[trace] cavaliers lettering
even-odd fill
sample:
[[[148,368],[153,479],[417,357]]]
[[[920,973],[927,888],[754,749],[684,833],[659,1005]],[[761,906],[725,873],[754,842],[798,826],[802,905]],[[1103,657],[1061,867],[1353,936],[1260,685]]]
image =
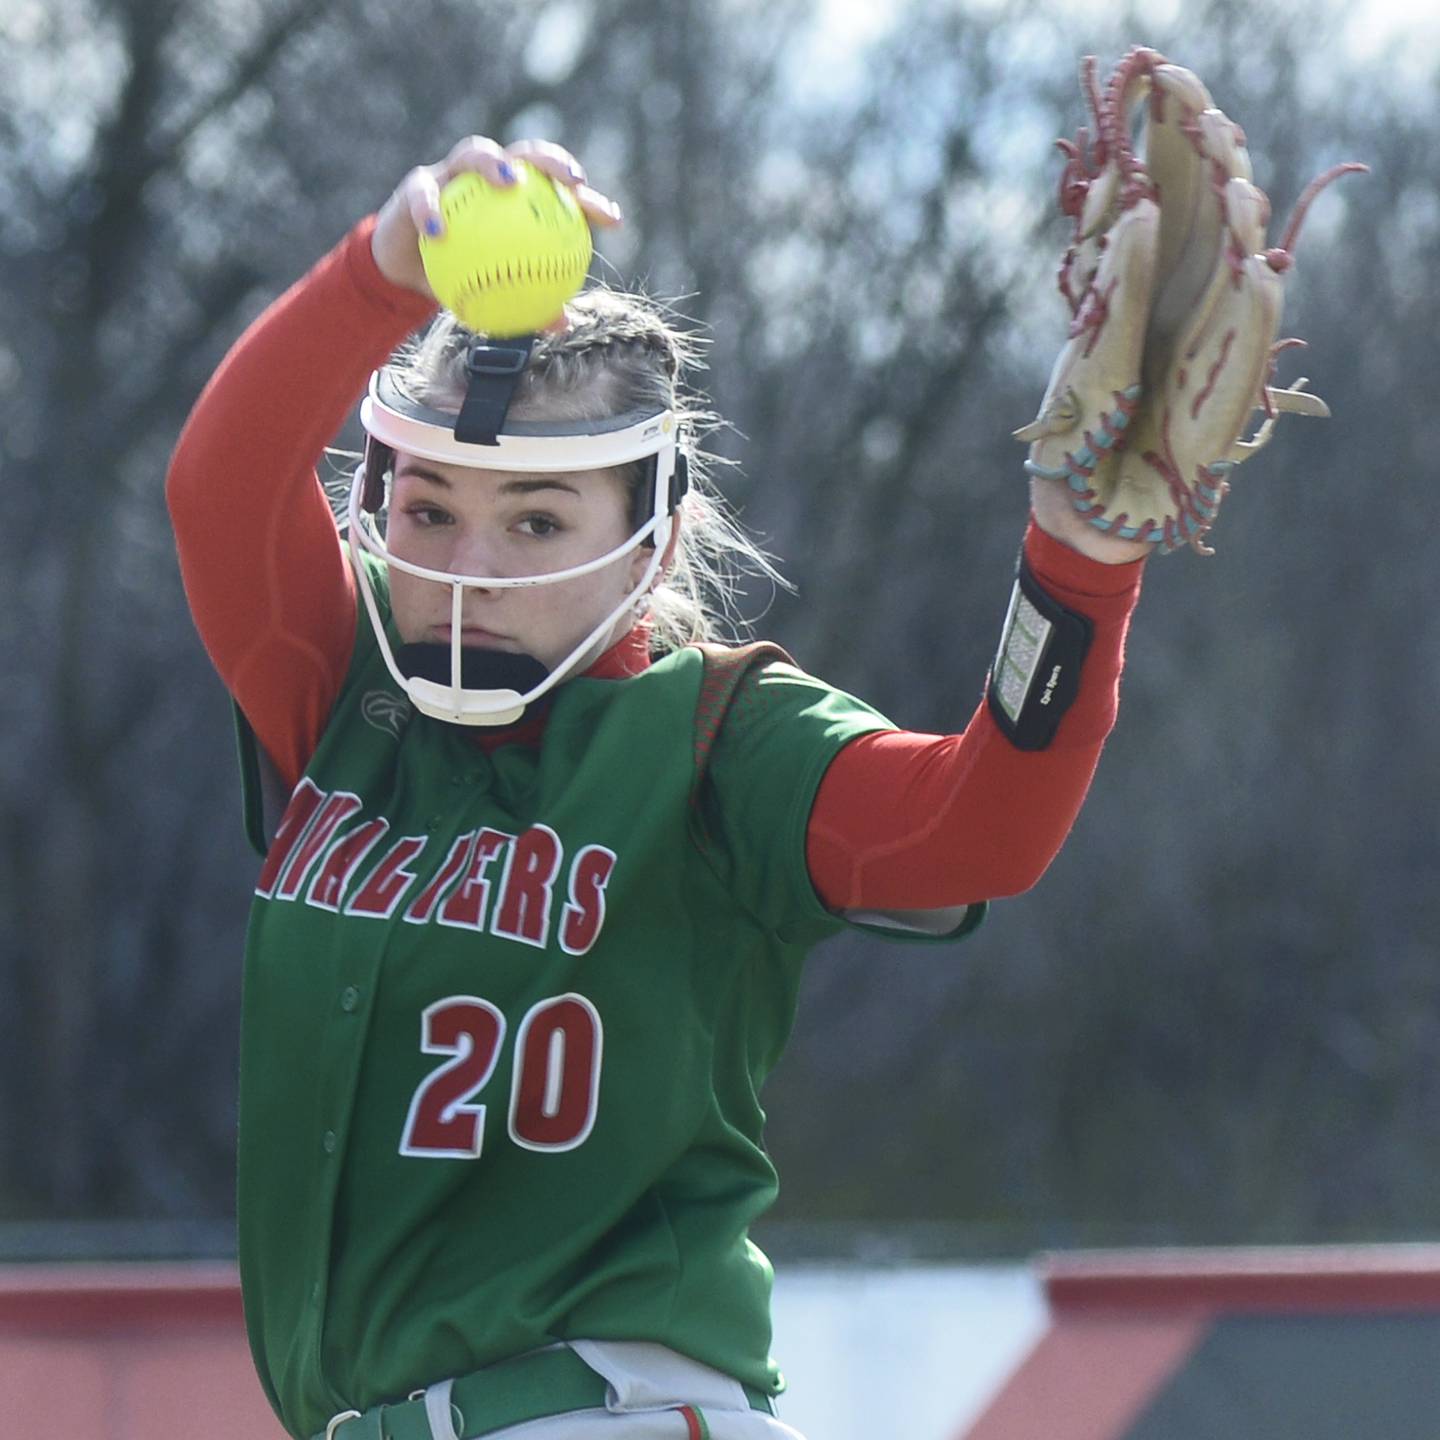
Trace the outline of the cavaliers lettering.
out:
[[[605,917],[605,892],[617,857],[601,845],[584,844],[566,860],[564,843],[551,827],[537,823],[517,835],[482,826],[454,837],[390,836],[390,821],[378,815],[342,833],[343,827],[363,809],[361,797],[346,791],[325,792],[303,778],[285,810],[257,883],[256,894],[265,899],[297,901],[350,916],[483,931],[535,947],[548,946],[553,927],[558,944],[567,954],[585,954],[597,939]]]

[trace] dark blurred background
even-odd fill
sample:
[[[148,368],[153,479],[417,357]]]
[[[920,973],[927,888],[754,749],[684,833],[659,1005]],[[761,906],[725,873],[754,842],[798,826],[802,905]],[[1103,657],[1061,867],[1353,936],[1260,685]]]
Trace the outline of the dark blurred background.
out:
[[[1032,417],[1065,322],[1052,274],[1067,231],[1055,211],[1056,137],[1081,122],[1077,57],[1148,42],[1196,71],[1245,130],[1279,223],[1313,173],[1342,158],[1373,166],[1320,199],[1303,235],[1284,322],[1334,420],[1284,422],[1272,447],[1238,472],[1207,560],[1186,553],[1151,563],[1132,637],[1119,724],[1070,843],[1035,891],[1001,904],[962,949],[894,948],[850,937],[816,952],[792,1049],[767,1091],[783,1197],[762,1238],[804,1250],[872,1227],[947,1256],[1021,1254],[1044,1245],[1429,1238],[1440,1234],[1440,990],[1437,853],[1435,490],[1439,60],[1416,49],[1353,48],[1354,16],[1332,0],[1188,4],[1183,24],[1125,17],[1085,22],[1074,5],[920,2],[870,9],[817,0],[351,0],[6,0],[0,36],[0,1219],[10,1254],[94,1244],[90,1222],[126,1222],[131,1244],[160,1254],[229,1245],[239,962],[255,860],[242,838],[228,706],[186,616],[161,491],[166,458],[196,393],[241,327],[419,164],[467,133],[552,137],[575,149],[629,219],[600,243],[602,273],[672,298],[711,333],[710,394],[734,426],[722,447],[742,464],[726,486],[798,586],[798,597],[752,595],[759,631],[912,729],[957,730],[975,705],[998,633],[1026,508],[1020,450],[1008,432]]]

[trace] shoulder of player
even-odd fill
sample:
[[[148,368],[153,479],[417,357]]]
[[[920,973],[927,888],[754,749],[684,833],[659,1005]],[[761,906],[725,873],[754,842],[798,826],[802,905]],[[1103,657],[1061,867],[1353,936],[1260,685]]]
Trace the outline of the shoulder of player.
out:
[[[805,728],[827,730],[836,725],[849,729],[893,728],[888,720],[866,702],[801,667],[784,652],[774,649],[755,657],[736,680],[722,731],[733,741],[752,740],[760,730],[793,722]]]

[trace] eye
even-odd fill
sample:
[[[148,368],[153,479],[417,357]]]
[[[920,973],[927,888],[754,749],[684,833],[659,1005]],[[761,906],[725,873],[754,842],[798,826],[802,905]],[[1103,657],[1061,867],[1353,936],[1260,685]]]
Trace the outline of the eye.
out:
[[[517,526],[523,533],[533,538],[546,538],[560,532],[563,527],[555,517],[544,513],[533,513],[521,518]]]
[[[453,517],[445,510],[429,502],[417,501],[404,508],[404,514],[420,528],[433,528],[453,524]]]

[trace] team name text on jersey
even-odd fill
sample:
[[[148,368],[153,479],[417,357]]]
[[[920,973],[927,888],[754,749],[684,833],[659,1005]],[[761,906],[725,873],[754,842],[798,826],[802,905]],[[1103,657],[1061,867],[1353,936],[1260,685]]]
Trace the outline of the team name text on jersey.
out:
[[[573,852],[566,867],[565,847],[556,832],[544,824],[534,824],[517,835],[482,826],[454,837],[440,860],[428,834],[404,835],[382,845],[392,826],[383,815],[370,818],[342,834],[342,828],[364,808],[360,797],[347,791],[324,792],[305,777],[293,791],[261,870],[255,893],[265,899],[295,901],[351,916],[477,930],[540,948],[548,945],[555,916],[554,894],[558,878],[565,872],[565,899],[559,911],[557,941],[565,953],[585,954],[596,941],[605,918],[605,893],[617,855],[605,846],[590,843]]]

